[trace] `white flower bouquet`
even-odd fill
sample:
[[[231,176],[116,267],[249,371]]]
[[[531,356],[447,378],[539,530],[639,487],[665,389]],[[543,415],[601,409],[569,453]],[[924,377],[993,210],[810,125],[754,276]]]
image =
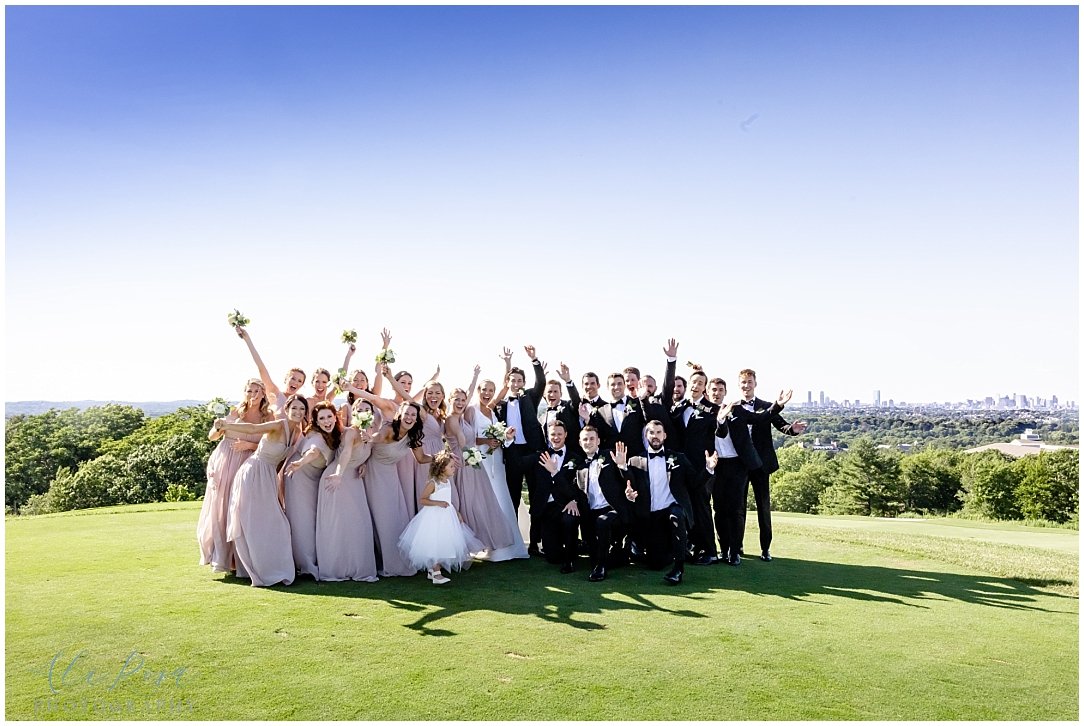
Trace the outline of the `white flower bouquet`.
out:
[[[231,327],[245,327],[252,322],[239,311],[236,309],[231,313],[229,313],[227,319]]]
[[[231,405],[224,399],[220,397],[216,397],[207,404],[207,411],[217,417],[225,416],[231,410]]]
[[[481,464],[485,457],[477,447],[469,447],[463,451],[463,459],[466,464],[474,468],[478,468]]]
[[[341,339],[343,343],[354,344],[357,340],[357,332],[353,328],[348,330],[344,330],[342,333]]]
[[[365,431],[373,425],[375,418],[373,412],[368,410],[362,411],[354,411],[352,414],[351,425]]]
[[[503,443],[505,440],[507,432],[507,426],[505,422],[499,421],[491,424],[484,429],[483,434],[484,438],[492,438]]]
[[[385,364],[390,365],[395,363],[396,358],[393,350],[389,348],[384,348],[375,356],[375,362],[379,364]]]

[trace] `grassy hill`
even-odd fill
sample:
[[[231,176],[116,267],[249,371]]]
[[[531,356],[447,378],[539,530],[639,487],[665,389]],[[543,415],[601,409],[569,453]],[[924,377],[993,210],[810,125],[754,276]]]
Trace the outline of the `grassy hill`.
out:
[[[507,719],[576,720],[971,719],[1077,720],[1078,712],[1078,595],[1077,532],[955,522],[908,522],[778,515],[774,562],[688,569],[686,585],[667,588],[658,573],[632,567],[616,570],[605,583],[586,582],[587,564],[567,577],[539,560],[478,564],[439,589],[420,577],[365,583],[316,583],[305,578],[289,588],[258,589],[199,567],[194,532],[199,502],[104,509],[6,520],[6,717],[10,719]],[[746,541],[756,542],[754,517]]]

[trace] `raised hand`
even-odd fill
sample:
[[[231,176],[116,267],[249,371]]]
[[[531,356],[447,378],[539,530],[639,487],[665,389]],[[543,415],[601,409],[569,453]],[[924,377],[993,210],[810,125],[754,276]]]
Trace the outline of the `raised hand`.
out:
[[[547,374],[548,366],[546,362],[544,361],[539,361],[543,371],[543,375],[546,376]]]
[[[625,444],[619,441],[615,445],[614,451],[611,457],[617,466],[621,469],[627,469],[627,448]]]
[[[627,480],[626,483],[625,495],[628,500],[632,502],[635,502],[638,496],[638,492],[634,489],[631,484],[631,480]]]
[[[512,356],[512,352],[508,347],[503,347],[502,352],[499,357],[507,364],[505,365],[510,365],[511,360]]]
[[[476,378],[480,375],[481,368],[480,364],[476,364],[473,369],[473,373]]]
[[[735,404],[733,401],[732,401],[720,409],[717,419],[721,423],[726,421],[732,410]]]
[[[780,391],[777,401],[780,405],[785,405],[791,399],[793,392],[792,390],[788,390],[784,391]]]
[[[578,411],[580,419],[585,422],[589,421],[593,409],[589,404],[585,402],[581,402]]]
[[[543,452],[539,459],[540,464],[552,475],[556,474],[559,468],[559,463],[558,458],[554,455],[552,455],[548,452]]]
[[[705,451],[705,462],[707,469],[714,471],[717,465],[719,457],[718,453],[715,451],[710,451],[712,452]]]
[[[671,338],[667,340],[667,345],[663,349],[664,354],[669,358],[676,358],[677,351],[678,347],[678,343],[675,339]]]
[[[791,429],[794,433],[799,434],[804,433],[807,427],[807,422],[803,421],[797,421],[791,424]]]
[[[560,378],[566,383],[568,383],[571,381],[570,372],[568,367],[566,363],[561,361],[558,369]]]
[[[532,345],[525,345],[524,349],[529,358],[533,362],[536,358],[536,348]]]
[[[390,331],[386,328],[381,330],[381,334],[383,349],[387,349],[390,345],[392,337]]]

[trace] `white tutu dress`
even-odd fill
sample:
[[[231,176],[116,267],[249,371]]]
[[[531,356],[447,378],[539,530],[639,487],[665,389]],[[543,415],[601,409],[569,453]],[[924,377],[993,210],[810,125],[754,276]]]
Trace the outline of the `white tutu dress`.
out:
[[[400,550],[414,568],[429,570],[439,565],[450,570],[468,569],[471,563],[470,551],[478,552],[485,548],[468,526],[460,521],[456,510],[451,504],[451,485],[449,481],[436,482],[436,489],[430,496],[430,500],[448,502],[449,506],[422,506],[401,534],[398,544]]]

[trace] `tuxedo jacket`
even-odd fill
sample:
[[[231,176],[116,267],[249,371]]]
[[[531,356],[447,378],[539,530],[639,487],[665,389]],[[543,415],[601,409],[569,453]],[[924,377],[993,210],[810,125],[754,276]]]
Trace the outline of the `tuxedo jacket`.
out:
[[[778,405],[754,397],[754,414],[768,412],[763,417],[754,422],[751,434],[752,443],[761,461],[764,472],[769,475],[779,469],[772,433],[772,427],[787,435],[798,435],[791,430],[790,424],[781,417],[778,406],[774,412],[768,410]]]
[[[647,422],[642,401],[636,397],[626,396],[625,403],[625,415],[619,432],[615,420],[613,424],[614,441],[623,442],[626,446],[628,456],[638,455],[644,453],[645,449],[643,438],[643,429]],[[612,419],[613,413],[613,403],[609,404]]]
[[[773,403],[770,407],[758,412],[750,412],[739,404],[733,406],[725,421],[718,424],[716,436],[724,438],[729,434],[732,443],[740,459],[747,469],[758,469],[763,466],[763,462],[752,442],[749,426],[769,421],[772,416],[777,414],[783,407],[777,403]]]
[[[535,512],[542,513],[551,495],[559,509],[563,509],[570,501],[577,501],[579,491],[576,484],[576,457],[566,447],[566,453],[561,467],[556,474],[552,474],[540,464],[540,452],[531,452],[520,457],[519,463],[522,468],[527,471],[529,500],[533,516]]]
[[[687,529],[693,527],[693,512],[689,490],[702,487],[709,477],[703,466],[697,467],[681,452],[670,449],[663,449],[667,462],[667,476],[671,494],[684,511]],[[633,507],[637,517],[641,519],[646,518],[652,510],[650,479],[648,468],[648,455],[629,458],[628,470],[632,476],[632,485],[638,496]]]
[[[541,362],[536,360],[533,364],[535,379],[534,386],[530,389],[524,389],[519,399],[520,416],[522,424],[523,433],[526,443],[532,450],[540,451],[546,448],[546,438],[538,421],[537,412],[538,404],[545,387],[545,377],[542,367]],[[508,399],[506,398],[496,405],[494,412],[498,420],[507,423],[507,415]]]
[[[564,423],[567,433],[567,438],[566,442],[576,455],[582,455],[582,451],[579,446],[578,439],[581,428],[579,422],[578,410],[580,402],[580,397],[574,386],[565,386],[570,395],[570,399],[562,399],[558,404],[557,419]],[[540,404],[537,416],[539,424],[544,434],[548,435],[546,424],[548,417],[548,404],[544,399]]]
[[[686,454],[692,462],[703,465],[706,453],[714,450],[714,439],[718,424],[719,407],[705,397],[694,407],[689,399],[685,399],[672,407],[670,416],[677,435],[678,441],[667,448],[677,448]],[[684,420],[684,412],[691,408],[693,409],[687,425]]]
[[[600,396],[595,402],[585,401],[592,410],[590,415],[584,426],[589,425],[593,426],[599,431],[600,448],[607,449],[612,449],[617,440],[617,433],[614,424],[612,409],[611,405],[607,400]]]
[[[601,491],[608,504],[616,511],[622,524],[630,524],[634,515],[632,504],[625,495],[626,483],[630,481],[631,475],[629,471],[620,469],[611,456],[611,452],[599,449],[594,458],[601,461],[598,477]],[[591,462],[586,456],[580,456],[575,459],[575,481],[578,493],[577,500],[581,513],[586,513],[589,508],[589,499],[587,494],[588,480],[588,472]]]
[[[645,424],[653,420],[661,421],[672,446],[675,445],[676,435],[669,413],[670,409],[673,404],[672,400],[675,383],[675,377],[676,361],[667,361],[663,386],[660,393],[658,389],[655,395],[640,398]]]

